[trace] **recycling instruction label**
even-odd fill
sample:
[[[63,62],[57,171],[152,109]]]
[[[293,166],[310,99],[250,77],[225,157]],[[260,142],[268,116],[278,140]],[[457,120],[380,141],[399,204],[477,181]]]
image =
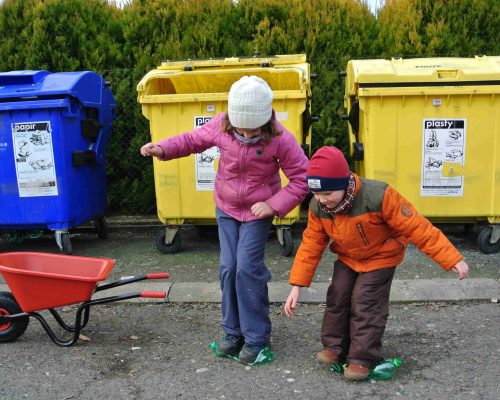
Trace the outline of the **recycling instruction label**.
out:
[[[27,122],[11,123],[13,142],[13,147],[19,195],[21,197],[50,196],[58,196],[58,190],[54,159],[52,133],[50,121],[40,121],[36,122]]]
[[[217,160],[220,156],[220,149],[216,146],[214,146],[200,153],[195,154],[196,191],[214,191],[216,170],[215,168]],[[197,129],[213,118],[212,116],[194,116],[194,128]]]
[[[420,195],[426,197],[458,197],[463,196],[464,184],[464,179],[463,175],[458,173],[453,174],[453,165],[460,166],[464,166],[466,142],[466,119],[451,119],[442,118],[438,119],[423,119],[423,134],[421,176],[421,184]],[[451,169],[445,171],[445,168]]]

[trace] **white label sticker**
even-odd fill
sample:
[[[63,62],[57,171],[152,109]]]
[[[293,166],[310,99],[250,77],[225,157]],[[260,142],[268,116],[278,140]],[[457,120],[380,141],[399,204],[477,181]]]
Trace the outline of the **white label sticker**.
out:
[[[321,189],[321,183],[320,179],[308,179],[308,185],[310,189]]]
[[[195,157],[196,191],[213,191],[214,187],[216,172],[215,168],[217,160],[220,156],[220,151],[218,147],[215,146],[195,155]],[[194,116],[194,127],[195,129],[200,127],[213,118],[212,116]]]
[[[58,190],[54,158],[51,126],[49,121],[39,121],[35,122],[12,123],[13,148],[17,177],[18,188],[20,197],[53,196],[58,196]]]
[[[449,165],[457,165],[464,166],[465,159],[466,127],[466,119],[450,119],[443,118],[439,119],[423,119],[423,142],[422,146],[421,187],[420,194],[424,197],[459,197],[463,196],[464,185],[464,177],[460,174],[449,174],[444,176],[444,166]]]

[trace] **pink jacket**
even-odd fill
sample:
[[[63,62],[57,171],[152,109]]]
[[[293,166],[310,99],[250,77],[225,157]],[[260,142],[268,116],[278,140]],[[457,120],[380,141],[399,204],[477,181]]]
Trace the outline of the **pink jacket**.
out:
[[[224,212],[239,221],[248,221],[260,219],[253,215],[250,209],[253,204],[263,201],[267,202],[276,212],[278,216],[283,217],[304,199],[309,191],[306,180],[306,171],[308,160],[294,136],[276,121],[279,128],[283,133],[266,144],[258,143],[250,145],[244,145],[237,141],[234,136],[223,131],[220,125],[225,113],[221,113],[201,127],[188,132],[162,140],[157,144],[163,149],[165,155],[161,160],[168,160],[187,156],[193,153],[200,153],[213,146],[217,146],[220,150],[220,157],[218,169],[215,180],[214,198],[216,206]],[[279,172],[280,167],[290,182],[282,188]]]

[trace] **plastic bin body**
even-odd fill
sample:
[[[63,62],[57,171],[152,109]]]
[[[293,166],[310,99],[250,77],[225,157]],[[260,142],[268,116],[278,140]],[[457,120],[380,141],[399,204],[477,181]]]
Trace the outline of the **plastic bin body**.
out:
[[[0,215],[0,230],[35,229],[66,230],[87,222],[97,216],[104,215],[106,205],[105,152],[114,114],[114,99],[103,78],[93,72],[74,72],[52,73],[45,71],[15,71],[0,74],[0,196],[1,200]]]
[[[256,75],[266,80],[274,93],[273,107],[279,120],[296,138],[300,145],[310,146],[311,135],[310,128],[310,70],[304,55],[290,55],[258,58],[237,58],[167,62],[145,75],[138,85],[138,100],[141,104],[143,114],[150,122],[151,138],[153,142],[192,130],[218,114],[227,111],[228,93],[232,84],[243,76]],[[215,174],[217,170],[219,156],[215,147],[202,153],[166,162],[154,160],[154,177],[158,216],[163,224],[215,224],[215,207],[213,196]],[[289,225],[300,219],[300,205],[281,219],[276,217],[275,225]],[[287,181],[282,173],[283,186]]]
[[[491,223],[500,222],[499,182],[500,170],[500,57],[483,57],[470,58],[447,58],[375,60],[352,61],[348,62],[345,95],[345,105],[350,115],[349,133],[352,150],[356,143],[361,143],[364,151],[363,158],[355,162],[355,171],[364,177],[384,181],[396,188],[425,216],[436,222],[459,222],[463,223],[487,220]],[[359,105],[359,117],[355,111]]]

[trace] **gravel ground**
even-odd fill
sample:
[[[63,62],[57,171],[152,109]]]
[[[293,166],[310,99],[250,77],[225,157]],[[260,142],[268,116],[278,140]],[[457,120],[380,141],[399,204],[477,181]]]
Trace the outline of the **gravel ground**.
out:
[[[283,317],[280,304],[272,306],[273,336],[271,345],[276,359],[269,365],[248,367],[227,359],[216,358],[209,349],[210,341],[219,336],[220,307],[213,304],[116,304],[96,307],[84,332],[90,341],[80,341],[73,347],[63,348],[53,345],[34,319],[24,335],[15,342],[0,345],[0,398],[8,400],[25,399],[51,400],[86,399],[243,399],[368,399],[497,400],[500,396],[498,383],[500,350],[498,329],[500,321],[498,304],[465,303],[459,304],[432,303],[393,305],[384,340],[384,354],[388,357],[400,356],[405,361],[391,380],[351,383],[316,362],[313,355],[320,349],[318,335],[324,305],[301,305],[293,318]],[[70,306],[62,313],[67,320],[74,316]]]
[[[96,399],[259,399],[370,399],[495,400],[499,399],[500,315],[497,303],[432,303],[391,305],[391,314],[384,339],[384,350],[387,357],[402,357],[404,363],[391,381],[351,383],[317,363],[313,355],[320,349],[319,334],[323,305],[301,305],[296,316],[290,319],[281,315],[281,305],[272,306],[274,363],[265,366],[247,367],[230,360],[215,358],[209,348],[210,341],[219,337],[220,306],[216,304],[148,304],[116,303],[112,305],[94,307],[84,334],[90,341],[80,341],[70,349],[53,345],[38,323],[33,319],[25,334],[16,342],[0,345],[0,400],[33,399],[41,400]],[[158,227],[138,229],[112,229],[108,240],[100,240],[83,229],[76,230],[72,237],[73,255],[112,257],[118,261],[109,279],[146,272],[169,271],[173,282],[214,282],[218,280],[218,240],[213,231],[200,232],[194,227],[184,227],[182,233],[183,247],[180,253],[165,256],[156,249],[155,241]],[[455,226],[444,226],[444,231],[465,257],[471,268],[470,278],[500,278],[500,254],[484,255],[475,248],[475,232],[467,234]],[[398,267],[395,279],[455,278],[455,274],[447,273],[410,245],[404,262]],[[267,247],[266,261],[275,281],[287,281],[293,257],[282,257],[275,234],[271,234]],[[48,236],[18,244],[9,243],[4,235],[0,240],[0,251],[37,251],[59,253],[54,239]],[[326,251],[315,275],[315,282],[329,282],[334,256]],[[68,323],[74,316],[74,307],[65,307],[63,314]],[[295,249],[300,242],[301,228],[293,227]]]

